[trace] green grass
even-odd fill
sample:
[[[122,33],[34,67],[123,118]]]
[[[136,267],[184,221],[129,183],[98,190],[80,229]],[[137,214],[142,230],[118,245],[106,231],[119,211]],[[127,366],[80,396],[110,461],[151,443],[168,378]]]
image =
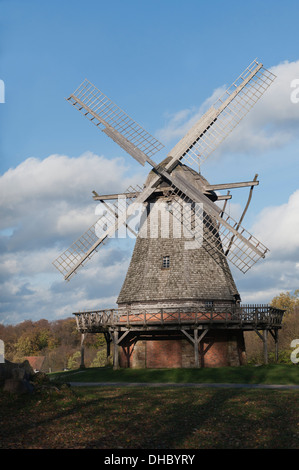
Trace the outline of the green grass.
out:
[[[107,367],[99,368],[87,368],[84,370],[75,370],[50,374],[52,379],[67,382],[127,382],[170,383],[233,383],[256,384],[299,384],[299,367],[296,365],[276,364],[272,365],[254,366],[228,367],[216,368],[190,369],[126,369],[114,370]]]
[[[222,383],[299,384],[299,366],[279,364],[255,367],[249,366],[208,369],[123,369],[115,371],[111,368],[91,368],[51,374],[55,387],[45,385],[29,395],[13,395],[0,390],[0,449],[115,449],[116,455],[118,449],[299,449],[299,390],[228,388],[198,388],[165,386],[156,388],[154,383]],[[141,386],[131,387],[112,386],[100,387],[68,387],[57,383],[72,382],[147,382],[152,384],[151,388]]]
[[[184,387],[179,389],[172,387],[158,388],[109,386],[107,387],[84,387],[44,390],[28,395],[15,396],[0,390],[0,449],[116,449],[112,451],[117,455],[118,449],[299,449],[298,423],[299,419],[299,392],[294,390],[200,389]]]

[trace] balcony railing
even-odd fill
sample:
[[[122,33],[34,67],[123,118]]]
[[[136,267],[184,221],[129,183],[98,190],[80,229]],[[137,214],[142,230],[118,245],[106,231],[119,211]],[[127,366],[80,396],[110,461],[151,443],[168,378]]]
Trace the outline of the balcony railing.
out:
[[[280,328],[284,312],[284,310],[277,309],[265,304],[250,305],[243,304],[222,307],[200,308],[189,307],[187,308],[167,308],[144,310],[126,310],[110,309],[80,312],[74,313],[77,324],[77,329],[82,332],[101,332],[109,330],[109,328],[142,328],[161,327],[165,328],[183,325],[186,326],[210,325],[227,327],[246,328],[252,329],[257,328]]]

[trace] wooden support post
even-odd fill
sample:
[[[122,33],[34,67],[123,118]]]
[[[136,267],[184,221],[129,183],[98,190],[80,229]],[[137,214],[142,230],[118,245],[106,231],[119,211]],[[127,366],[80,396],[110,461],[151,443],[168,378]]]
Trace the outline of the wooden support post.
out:
[[[208,333],[209,329],[204,329],[200,336],[199,335],[198,342],[198,348],[199,350],[199,346],[201,341],[207,333]],[[204,359],[204,353],[203,351],[202,358],[202,365],[203,367]]]
[[[263,342],[264,360],[264,364],[268,364],[268,343],[267,345],[268,330],[264,329],[263,332],[263,336],[256,328],[255,330],[256,334],[260,337]]]
[[[197,327],[194,331],[194,351],[195,367],[198,368],[199,366],[199,347],[198,334],[198,330]]]
[[[269,331],[274,340],[275,344],[275,362],[278,362],[278,330],[279,329],[275,328],[274,331],[270,330]]]
[[[274,335],[275,347],[275,361],[278,362],[278,330],[277,327],[274,331]]]
[[[81,335],[81,356],[80,369],[85,369],[84,358],[84,343],[85,335],[83,332]]]
[[[114,348],[113,355],[113,368],[114,370],[119,369],[119,362],[118,345],[118,331],[115,329],[113,332],[113,344]]]
[[[111,341],[109,336],[107,339],[107,359],[110,355],[110,343]]]
[[[194,331],[194,335],[193,337],[183,329],[181,329],[182,333],[190,340],[194,347],[194,353],[195,363],[195,367],[198,368],[200,367],[199,362],[199,346],[200,342],[207,333],[210,330],[208,329],[203,330],[203,331],[199,337],[198,336],[198,328],[195,328]]]
[[[104,336],[106,341],[106,365],[110,365],[109,364],[110,349],[111,337],[110,332],[104,332]]]
[[[263,331],[263,336],[264,352],[264,363],[267,364],[268,364],[268,346],[267,342],[268,334],[268,330],[266,329],[264,330]]]

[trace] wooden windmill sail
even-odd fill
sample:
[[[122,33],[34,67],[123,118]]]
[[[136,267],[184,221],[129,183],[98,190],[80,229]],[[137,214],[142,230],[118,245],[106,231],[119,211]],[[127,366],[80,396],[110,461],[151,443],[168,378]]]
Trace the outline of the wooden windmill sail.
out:
[[[219,200],[231,198],[229,194],[220,196],[215,192],[239,187],[250,187],[251,191],[258,182],[255,177],[253,181],[227,184],[209,184],[203,176],[196,171],[245,116],[272,83],[276,77],[255,59],[216,102],[193,126],[160,163],[154,161],[153,156],[165,146],[147,132],[92,84],[86,79],[67,100],[96,126],[111,138],[142,165],[149,164],[152,168],[145,184],[121,194],[107,195],[94,194],[94,199],[106,204],[107,214],[90,227],[84,234],[54,261],[54,266],[68,279],[111,237],[124,225],[138,236],[128,272],[118,299],[119,309],[146,308],[157,307],[161,308],[200,305],[204,302],[235,303],[239,300],[239,295],[229,268],[228,261],[245,273],[260,259],[265,257],[268,249],[241,225],[243,217],[237,222],[215,203]],[[162,224],[158,222],[158,233],[156,237],[140,237],[130,225],[130,218],[141,204],[150,219],[153,215],[148,208],[162,201],[170,204],[176,202],[177,214],[172,210],[171,215],[172,225],[176,217],[185,226],[181,209],[184,203],[192,206],[193,218],[197,221],[202,237],[199,245],[189,249],[185,244],[192,241],[189,236],[178,238],[171,236],[164,238],[160,233]],[[119,198],[126,198],[121,210],[112,208],[106,201]],[[193,226],[193,241],[198,238]],[[98,228],[104,225],[105,229],[99,232]]]
[[[206,218],[211,218],[218,223],[222,246],[218,251],[223,254],[244,273],[257,261],[265,256],[267,248],[207,197],[205,191],[197,188],[181,174],[177,174],[173,171],[181,161],[198,166],[214,151],[261,97],[276,77],[254,60],[238,78],[168,154],[169,159],[165,166],[159,165],[152,160],[152,156],[163,148],[163,144],[148,133],[86,79],[67,100],[95,125],[109,136],[139,162],[143,165],[147,162],[154,168],[155,176],[147,187],[128,200],[128,206],[118,217],[117,221],[109,227],[100,239],[96,234],[96,223],[91,227],[70,247],[52,263],[62,272],[66,280],[96,251],[109,236],[113,236],[121,224],[125,223],[135,209],[130,203],[142,203],[148,199],[162,180],[168,181],[175,192],[180,193],[182,197],[204,205]],[[217,188],[208,184],[208,190]],[[227,184],[226,188],[237,186]]]

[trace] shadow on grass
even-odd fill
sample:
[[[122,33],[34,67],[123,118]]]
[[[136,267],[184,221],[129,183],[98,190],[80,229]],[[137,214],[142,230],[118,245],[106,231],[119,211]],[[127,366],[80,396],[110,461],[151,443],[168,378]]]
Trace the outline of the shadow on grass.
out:
[[[230,389],[205,392],[193,391],[179,391],[170,388],[163,391],[156,390],[150,398],[146,391],[138,389],[134,394],[127,392],[114,400],[114,408],[123,407],[126,399],[132,400],[130,406],[125,410],[118,412],[114,417],[117,425],[111,433],[110,445],[115,448],[119,446],[126,448],[155,449],[183,449],[268,448],[298,448],[298,433],[297,429],[298,415],[298,395],[297,404],[293,402],[289,395],[278,395],[273,392],[260,393],[256,392],[247,393],[243,391]],[[87,448],[98,448],[101,441],[94,436],[86,444]],[[289,420],[291,411],[293,419]]]
[[[40,448],[131,449],[176,449],[257,448],[298,448],[298,424],[299,394],[291,391],[253,390],[248,391],[232,389],[214,390],[138,388],[134,389],[109,387],[104,389],[78,389],[48,396],[28,396],[22,399],[10,397],[3,414],[4,420],[1,426],[0,437],[2,448]],[[2,405],[5,403],[1,394]]]

